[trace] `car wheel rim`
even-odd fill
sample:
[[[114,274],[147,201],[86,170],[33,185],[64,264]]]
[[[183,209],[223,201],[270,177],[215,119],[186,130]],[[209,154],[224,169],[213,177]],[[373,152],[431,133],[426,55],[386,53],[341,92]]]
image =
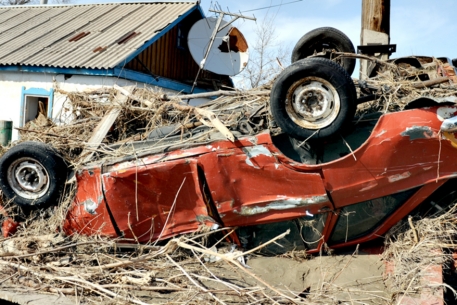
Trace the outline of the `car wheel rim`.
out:
[[[288,90],[286,98],[286,111],[288,115],[294,123],[304,128],[317,130],[325,127],[329,125],[337,118],[341,105],[339,96],[334,86],[324,79],[316,77],[306,77],[294,83]]]
[[[34,200],[43,196],[49,189],[49,175],[43,165],[33,158],[24,157],[14,161],[9,167],[7,175],[8,183],[16,194],[24,198]]]

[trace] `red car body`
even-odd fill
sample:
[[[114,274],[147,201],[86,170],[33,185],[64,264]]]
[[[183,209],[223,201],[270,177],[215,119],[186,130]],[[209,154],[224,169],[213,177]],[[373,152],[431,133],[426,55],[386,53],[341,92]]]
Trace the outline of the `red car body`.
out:
[[[457,106],[436,106],[385,114],[381,116],[363,144],[351,153],[331,161],[318,164],[304,164],[290,158],[278,149],[268,131],[232,142],[225,140],[191,148],[175,150],[168,153],[153,154],[108,164],[89,166],[77,173],[77,193],[66,220],[64,228],[68,234],[100,234],[112,237],[122,237],[133,241],[144,242],[173,237],[179,234],[197,231],[202,226],[244,227],[276,223],[302,218],[307,220],[318,219],[324,224],[319,227],[318,241],[306,249],[314,253],[325,243],[334,248],[366,242],[386,233],[390,228],[427,200],[447,181],[457,176],[456,134],[439,132],[443,120],[457,115]]]

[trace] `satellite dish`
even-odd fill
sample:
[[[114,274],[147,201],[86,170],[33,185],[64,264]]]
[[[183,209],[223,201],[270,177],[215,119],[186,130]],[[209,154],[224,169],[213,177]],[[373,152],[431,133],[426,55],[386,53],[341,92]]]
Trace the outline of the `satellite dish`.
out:
[[[218,74],[232,76],[239,74],[246,66],[249,58],[248,51],[248,45],[242,33],[235,27],[229,25],[224,27],[228,23],[222,20],[219,29],[223,29],[217,32],[213,43],[206,59],[204,61],[205,54],[210,43],[218,19],[210,17],[197,21],[190,30],[188,36],[188,44],[190,52],[194,60],[204,69]]]

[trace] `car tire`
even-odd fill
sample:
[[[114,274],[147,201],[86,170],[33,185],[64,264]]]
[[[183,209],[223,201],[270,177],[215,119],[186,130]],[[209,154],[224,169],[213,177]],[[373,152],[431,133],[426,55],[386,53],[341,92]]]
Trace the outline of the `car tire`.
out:
[[[316,52],[320,52],[324,49],[333,49],[339,52],[355,53],[354,47],[351,41],[343,32],[331,27],[321,27],[323,28],[318,28],[311,31],[302,36],[295,46],[292,52],[291,62],[293,63],[312,55]],[[342,58],[341,60],[337,61],[347,72],[350,76],[353,73],[356,61],[354,58]],[[327,54],[326,58],[330,59],[331,54]]]
[[[354,84],[350,76],[342,67],[328,59],[315,57],[300,60],[285,69],[278,77],[273,85],[270,95],[270,107],[274,119],[282,131],[298,139],[325,139],[345,130],[350,125],[356,110],[356,92]]]
[[[5,202],[11,201],[21,207],[27,209],[44,208],[58,203],[62,194],[64,189],[68,171],[68,167],[62,157],[50,146],[39,142],[23,142],[9,149],[0,159],[0,187],[2,191]]]

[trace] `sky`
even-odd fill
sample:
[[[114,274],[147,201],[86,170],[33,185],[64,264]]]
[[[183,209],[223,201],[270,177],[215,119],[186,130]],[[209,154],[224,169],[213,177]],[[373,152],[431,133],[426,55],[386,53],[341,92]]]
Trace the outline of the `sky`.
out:
[[[242,20],[235,22],[235,26],[241,30],[249,43],[255,39],[253,32],[255,28],[267,14],[274,17],[274,23],[277,39],[277,43],[292,49],[296,42],[307,32],[318,27],[329,26],[337,28],[346,34],[352,41],[355,47],[360,44],[361,14],[362,0],[258,0],[254,1],[242,0],[201,0],[202,9],[207,17],[215,15],[207,10],[217,2],[222,9],[257,17],[258,21]],[[455,58],[457,57],[457,19],[454,14],[457,10],[457,0],[391,0],[391,26],[390,35],[392,44],[397,44],[397,51],[390,58],[413,55],[420,55]],[[72,0],[73,4],[86,3],[137,2],[139,1],[132,1]],[[275,6],[268,9],[257,9],[271,6]]]

